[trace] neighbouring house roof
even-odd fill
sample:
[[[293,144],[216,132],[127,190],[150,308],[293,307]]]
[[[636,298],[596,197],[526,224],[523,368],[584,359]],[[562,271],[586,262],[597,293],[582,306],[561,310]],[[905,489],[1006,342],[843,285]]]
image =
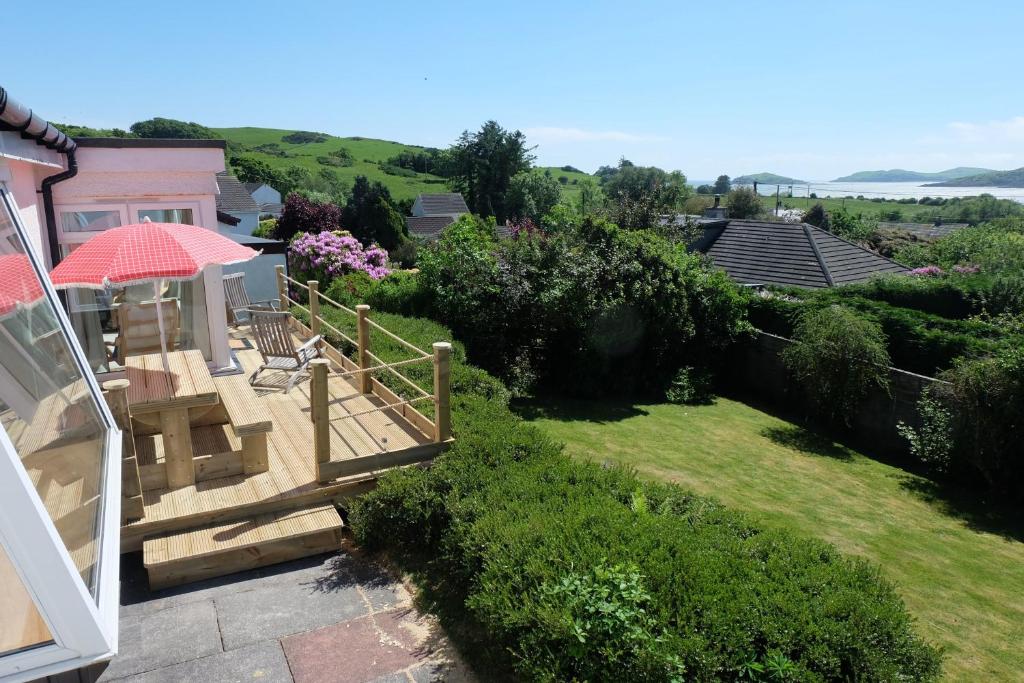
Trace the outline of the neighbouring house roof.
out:
[[[250,195],[264,185],[266,183],[260,182],[243,182],[242,184],[245,189]]]
[[[226,149],[226,141],[218,139],[178,139],[156,138],[97,138],[80,138],[75,141],[79,147],[110,148],[138,148],[142,149],[151,148],[209,148]]]
[[[278,217],[283,213],[284,203],[279,203],[272,202],[268,203],[264,203],[259,205],[260,214],[269,214]]]
[[[441,231],[447,226],[454,222],[452,216],[442,215],[437,216],[405,217],[406,224],[410,235],[416,237],[430,241],[437,239]]]
[[[237,243],[248,246],[264,254],[286,254],[287,247],[287,243],[283,241],[236,233],[231,233],[225,236]]]
[[[940,224],[926,223],[892,222],[883,221],[878,222],[878,229],[883,230],[897,230],[911,233],[920,237],[934,238],[945,237],[957,230],[968,227],[968,223],[944,223]]]
[[[216,210],[216,215],[217,221],[231,226],[237,226],[242,220],[220,210]]]
[[[777,223],[747,220],[730,220],[707,224],[705,238],[698,241],[696,248],[708,255],[717,267],[724,269],[734,280],[746,285],[774,284],[818,288],[863,282],[878,274],[908,272],[906,267],[819,228],[803,223]]]
[[[464,199],[460,193],[433,193],[431,194],[420,194],[417,198],[423,211],[424,216],[447,215],[454,214],[469,213],[468,207]]]
[[[217,177],[217,182],[219,193],[216,198],[216,206],[218,211],[229,212],[258,212],[260,208],[241,182],[235,177],[230,175],[226,172],[218,172]]]

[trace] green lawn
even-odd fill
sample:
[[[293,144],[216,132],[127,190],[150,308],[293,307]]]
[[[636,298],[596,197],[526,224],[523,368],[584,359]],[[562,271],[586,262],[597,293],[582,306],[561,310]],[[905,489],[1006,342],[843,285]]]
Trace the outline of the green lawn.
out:
[[[576,401],[539,402],[521,406],[522,414],[565,443],[570,455],[633,465],[642,475],[673,481],[776,525],[821,538],[848,552],[882,564],[883,572],[898,585],[924,636],[946,648],[945,671],[950,680],[1019,680],[1024,670],[1024,544],[1019,528],[1015,534],[979,530],[980,525],[929,494],[933,487],[925,480],[874,460],[744,404],[725,398],[710,406],[641,405]]]

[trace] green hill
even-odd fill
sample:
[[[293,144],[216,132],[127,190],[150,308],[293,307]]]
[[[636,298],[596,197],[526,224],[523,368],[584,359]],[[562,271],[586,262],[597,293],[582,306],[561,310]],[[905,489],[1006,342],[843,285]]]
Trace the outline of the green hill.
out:
[[[1024,187],[1024,167],[1006,171],[990,171],[952,180],[927,184],[926,187],[988,187],[1019,188]]]
[[[801,184],[806,184],[806,181],[792,178],[772,173],[762,172],[763,173],[750,174],[736,177],[731,180],[732,184],[737,185],[751,185],[755,182],[762,184],[778,184],[782,185]]]
[[[423,151],[423,147],[382,140],[359,137],[340,137],[319,133],[311,142],[287,142],[283,139],[300,131],[250,127],[218,128],[212,129],[229,143],[228,155],[242,154],[250,155],[268,163],[271,167],[283,169],[292,166],[302,166],[315,173],[324,168],[329,168],[351,185],[357,175],[364,175],[372,181],[379,181],[386,185],[396,199],[414,198],[419,193],[447,191],[444,179],[436,175],[386,167],[385,161],[403,151]],[[352,166],[337,166],[331,153],[345,148],[352,157]]]
[[[939,181],[953,180],[992,171],[990,169],[967,167],[957,167],[947,170],[933,173],[912,171],[903,169],[897,169],[870,171],[861,171],[836,179],[831,182],[894,182]]]

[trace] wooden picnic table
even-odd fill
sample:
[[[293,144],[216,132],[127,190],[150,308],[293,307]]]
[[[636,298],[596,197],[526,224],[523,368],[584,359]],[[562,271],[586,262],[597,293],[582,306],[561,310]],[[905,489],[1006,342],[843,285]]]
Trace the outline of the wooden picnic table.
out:
[[[158,413],[162,436],[168,485],[171,489],[195,483],[195,479],[189,417],[189,408],[213,406],[220,402],[218,391],[201,352],[197,350],[172,351],[167,354],[169,371],[165,370],[160,353],[129,356],[126,360],[126,376],[129,382],[128,401],[132,416]]]

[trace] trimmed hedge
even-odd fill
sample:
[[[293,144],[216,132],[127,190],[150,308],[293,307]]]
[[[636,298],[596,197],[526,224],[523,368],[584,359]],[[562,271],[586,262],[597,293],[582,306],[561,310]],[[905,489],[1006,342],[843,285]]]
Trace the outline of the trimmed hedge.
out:
[[[979,358],[1024,342],[1020,337],[1008,335],[997,326],[978,320],[956,320],[909,308],[903,308],[881,301],[869,299],[859,295],[854,290],[845,287],[821,291],[789,290],[782,296],[752,298],[748,310],[750,322],[761,330],[791,338],[795,322],[802,311],[839,304],[855,310],[865,318],[880,325],[888,340],[888,351],[893,365],[902,369],[930,376],[953,366],[957,358]]]
[[[845,558],[829,545],[781,531],[768,531],[713,501],[690,494],[676,486],[642,482],[629,470],[569,459],[545,434],[517,419],[483,384],[485,396],[466,384],[453,392],[454,446],[429,469],[411,468],[386,473],[374,490],[353,503],[349,518],[358,542],[368,549],[388,551],[405,569],[419,572],[432,604],[446,614],[464,646],[493,666],[508,666],[522,679],[542,681],[581,680],[635,681],[767,679],[788,680],[934,680],[940,672],[940,654],[915,635],[909,615],[893,587],[866,561]],[[429,343],[415,334],[437,332],[418,320],[402,331],[413,344]]]

